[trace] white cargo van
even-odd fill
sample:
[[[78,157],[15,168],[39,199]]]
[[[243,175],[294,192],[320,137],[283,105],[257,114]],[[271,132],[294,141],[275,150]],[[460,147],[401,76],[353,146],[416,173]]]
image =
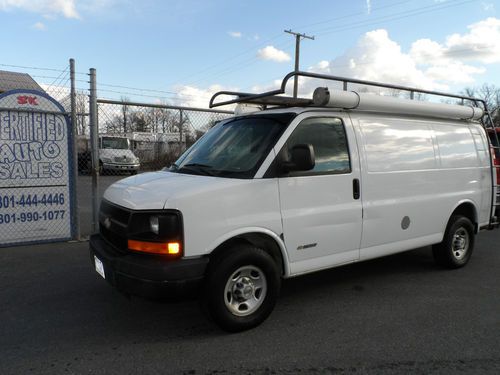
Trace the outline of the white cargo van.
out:
[[[145,296],[197,292],[205,309],[216,323],[227,331],[240,331],[256,326],[269,316],[276,302],[282,279],[431,245],[437,263],[448,268],[462,267],[470,260],[476,233],[498,226],[498,189],[491,156],[492,150],[484,127],[489,117],[481,102],[471,98],[457,98],[477,105],[454,105],[397,99],[349,91],[317,89],[312,99],[283,96],[288,79],[294,75],[373,86],[437,95],[445,94],[336,77],[296,72],[285,77],[281,89],[258,95],[222,92],[212,97],[211,106],[231,103],[249,103],[269,108],[262,111],[240,115],[217,124],[168,169],[127,178],[112,185],[105,191],[100,210],[100,233],[92,236],[90,242],[91,259],[98,273],[118,289],[129,294]],[[213,103],[221,94],[238,96],[233,100]]]

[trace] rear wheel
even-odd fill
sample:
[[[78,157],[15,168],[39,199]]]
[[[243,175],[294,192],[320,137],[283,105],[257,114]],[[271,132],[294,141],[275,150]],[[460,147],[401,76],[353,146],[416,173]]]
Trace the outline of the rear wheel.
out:
[[[275,305],[280,287],[280,277],[277,265],[270,255],[261,249],[246,244],[236,246],[214,260],[208,271],[202,301],[204,309],[215,322],[223,329],[230,332],[236,332],[246,330],[257,326],[269,316]]]
[[[451,217],[449,222],[442,243],[433,246],[433,254],[436,262],[440,265],[451,269],[463,267],[467,264],[473,252],[475,239],[474,227],[472,223],[467,217],[456,215]]]

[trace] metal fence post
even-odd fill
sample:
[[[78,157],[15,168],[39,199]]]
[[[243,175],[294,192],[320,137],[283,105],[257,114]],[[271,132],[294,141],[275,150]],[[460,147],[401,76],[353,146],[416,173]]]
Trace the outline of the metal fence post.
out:
[[[90,123],[91,160],[92,166],[91,170],[92,178],[92,230],[94,233],[98,231],[98,220],[99,198],[98,194],[99,172],[99,133],[97,115],[97,103],[96,80],[96,70],[93,68],[90,69],[90,92],[89,101]]]
[[[183,144],[182,146],[183,132],[183,120],[184,122],[183,115],[183,111],[182,109],[178,112],[180,112],[179,117],[180,117],[179,124],[179,140],[180,150],[183,151],[184,149]]]
[[[77,142],[78,128],[77,130],[76,101],[75,69],[75,59],[69,59],[70,67],[70,81],[71,85],[70,90],[71,120],[72,141],[73,167],[73,173],[71,177],[72,183],[72,202],[73,212],[72,210],[73,231],[72,235],[74,239],[79,241],[81,238],[78,202],[78,186],[77,182],[78,174],[78,165]]]

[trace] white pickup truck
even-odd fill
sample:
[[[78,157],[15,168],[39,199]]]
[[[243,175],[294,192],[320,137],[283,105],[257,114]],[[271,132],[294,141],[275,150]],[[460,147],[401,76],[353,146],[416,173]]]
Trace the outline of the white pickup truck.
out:
[[[471,259],[475,235],[482,229],[490,229],[498,225],[498,188],[491,147],[482,122],[486,110],[479,107],[430,103],[320,88],[311,99],[284,97],[275,92],[258,95],[242,94],[228,103],[247,102],[272,107],[263,111],[241,115],[220,122],[186,152],[169,169],[127,178],[110,186],[104,194],[99,215],[100,233],[92,236],[90,242],[91,259],[98,273],[118,289],[128,294],[150,296],[195,290],[212,319],[226,331],[239,331],[255,327],[268,317],[276,303],[282,279],[431,245],[437,263],[448,268],[462,267]],[[366,81],[370,85],[391,87]]]

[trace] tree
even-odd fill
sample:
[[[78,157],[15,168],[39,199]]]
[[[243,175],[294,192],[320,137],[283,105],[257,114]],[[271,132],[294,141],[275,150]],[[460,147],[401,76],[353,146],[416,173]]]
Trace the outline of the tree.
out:
[[[171,113],[168,109],[164,108],[149,108],[146,112],[145,119],[148,124],[152,133],[165,133],[172,132],[172,127],[173,117]]]
[[[140,132],[144,132],[148,131],[147,126],[148,125],[143,112],[139,111],[133,111],[130,116],[130,120],[131,130],[134,131]]]
[[[500,89],[494,85],[490,85],[485,83],[481,87],[467,88],[461,93],[464,95],[470,97],[478,98],[484,100],[486,104],[494,122],[496,126],[500,126]]]

